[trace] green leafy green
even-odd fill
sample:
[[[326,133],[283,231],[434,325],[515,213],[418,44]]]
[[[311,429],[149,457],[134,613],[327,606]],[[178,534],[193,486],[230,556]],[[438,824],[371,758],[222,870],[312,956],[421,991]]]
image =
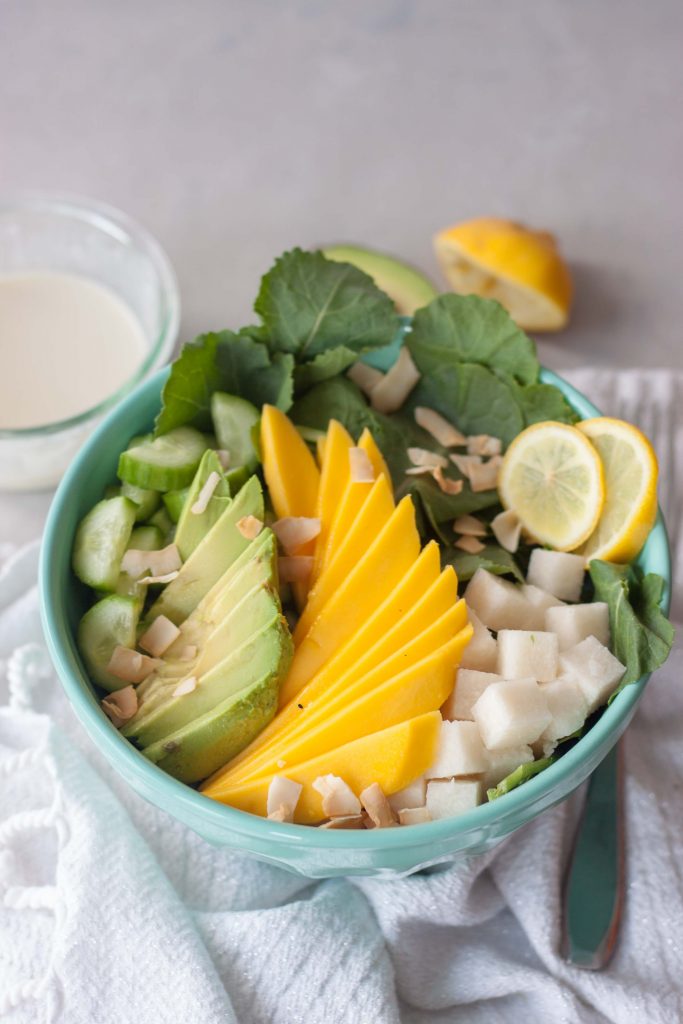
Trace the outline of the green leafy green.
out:
[[[549,757],[521,765],[506,777],[495,787],[487,790],[487,797],[490,802],[502,796],[526,782],[547,768],[554,762],[555,758]]]
[[[442,564],[452,564],[461,583],[470,579],[479,568],[483,568],[495,575],[511,575],[520,583],[524,582],[524,577],[513,555],[495,543],[488,543],[479,554],[471,554],[454,547],[448,547],[442,553]]]
[[[309,360],[329,349],[343,346],[357,353],[391,343],[401,322],[390,298],[377,287],[369,276],[349,264],[328,260],[319,252],[307,252],[296,248],[277,259],[271,270],[263,277],[254,308],[267,330],[270,349],[294,353],[297,363]]]
[[[666,660],[673,644],[675,630],[662,611],[661,605],[665,582],[658,574],[646,574],[636,565],[620,565],[593,559],[588,569],[595,589],[595,599],[608,603],[610,620],[611,650],[627,668],[620,685],[611,699],[625,686],[652,672]]]
[[[516,397],[524,419],[525,426],[529,426],[535,423],[551,420],[573,424],[581,418],[576,414],[559,389],[553,385],[540,383],[523,386],[516,385],[515,389]]]
[[[294,382],[296,394],[303,394],[315,385],[329,379],[337,377],[358,360],[358,354],[343,344],[320,353],[312,361],[299,364],[294,371]]]

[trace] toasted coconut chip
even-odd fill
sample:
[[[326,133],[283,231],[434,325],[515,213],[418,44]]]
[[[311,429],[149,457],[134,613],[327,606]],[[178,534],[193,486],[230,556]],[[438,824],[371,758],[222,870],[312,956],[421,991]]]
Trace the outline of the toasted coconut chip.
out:
[[[518,548],[521,535],[521,523],[516,514],[513,510],[507,510],[500,513],[492,520],[491,525],[492,530],[496,539],[503,548],[511,553],[515,553]]]
[[[385,375],[380,371],[362,362],[357,362],[347,371],[347,377],[365,394],[369,397],[376,386],[383,380]]]
[[[400,825],[408,825],[424,823],[428,822],[432,820],[429,810],[425,807],[403,809],[398,812],[399,821]]]
[[[272,524],[272,529],[282,547],[287,554],[293,554],[304,545],[318,536],[321,528],[321,522],[319,518],[305,517],[283,517]]]
[[[469,476],[471,487],[474,493],[497,488],[498,474],[503,460],[501,456],[494,456],[486,462],[479,465],[472,465]]]
[[[180,651],[178,657],[178,661],[191,661],[197,656],[198,650],[197,645],[185,645]]]
[[[448,464],[447,458],[435,452],[415,447],[408,447],[407,452],[408,458],[414,467],[425,467],[431,469],[438,467],[445,468]]]
[[[455,542],[454,546],[470,554],[477,554],[484,550],[485,545],[476,537],[469,535],[464,536],[460,536]]]
[[[158,660],[149,657],[134,650],[118,644],[114,648],[107,666],[107,671],[118,678],[130,683],[139,683],[153,672],[160,664]]]
[[[278,564],[279,580],[281,584],[305,582],[310,578],[313,568],[314,560],[313,556],[303,556],[286,556],[278,558]]]
[[[462,515],[455,520],[453,524],[453,528],[455,532],[461,534],[481,537],[487,535],[487,529],[486,524],[473,515]]]
[[[253,540],[260,534],[264,526],[263,521],[252,515],[242,517],[237,523],[236,526],[238,530],[246,539]]]
[[[145,585],[156,584],[166,584],[173,581],[179,574],[179,570],[160,575],[151,575],[140,578],[138,582]]]
[[[467,439],[455,426],[434,410],[424,407],[415,407],[414,417],[417,424],[429,433],[444,447],[454,447],[463,446],[467,443]]]
[[[434,469],[437,467],[427,466],[413,466],[405,470],[405,475],[414,476],[429,475],[433,475]]]
[[[280,809],[284,810],[285,816],[282,820],[291,821],[302,791],[302,785],[284,776],[274,775],[268,790],[266,811],[269,816]]]
[[[200,515],[205,512],[212,497],[220,481],[220,477],[218,473],[214,471],[209,474],[209,476],[200,491],[196,501],[191,507],[191,514]]]
[[[138,709],[138,698],[134,687],[130,685],[109,695],[101,701],[101,707],[117,729],[134,717]]]
[[[344,780],[332,774],[328,774],[317,778],[312,784],[313,788],[322,796],[322,808],[325,816],[330,817],[361,814],[361,805],[359,800]]]
[[[349,450],[349,462],[350,480],[354,483],[372,483],[375,479],[375,472],[367,452],[363,449],[358,447],[351,447]]]
[[[197,688],[198,684],[196,677],[190,676],[179,683],[177,687],[173,690],[172,695],[174,697],[178,697],[186,695],[192,692]]]
[[[361,792],[360,797],[362,805],[376,827],[381,828],[394,826],[396,822],[396,817],[382,789],[378,783],[373,783]]]
[[[467,438],[467,450],[469,454],[485,456],[490,456],[499,455],[502,450],[502,443],[500,439],[486,434],[480,435],[472,435]]]
[[[370,404],[378,411],[385,413],[390,413],[398,410],[420,379],[420,375],[407,348],[403,346],[395,363],[379,382],[374,386],[370,395]]]
[[[361,814],[355,815],[346,815],[333,817],[319,826],[320,828],[329,829],[361,829],[365,828],[365,816]]]
[[[124,553],[121,564],[121,570],[134,577],[138,577],[145,572],[155,575],[163,575],[180,569],[182,562],[178,549],[175,544],[171,544],[157,551],[143,551],[136,549],[130,549]]]
[[[231,458],[230,453],[227,449],[216,449],[216,454],[223,469],[226,470],[230,467],[230,462]]]
[[[481,457],[474,455],[463,455],[455,453],[451,453],[449,457],[451,461],[455,464],[458,469],[466,478],[470,479],[470,475],[472,467],[480,465],[482,461]]]
[[[164,615],[159,615],[152,624],[139,639],[139,646],[144,650],[155,657],[161,657],[180,634],[180,629]]]
[[[439,466],[434,469],[432,474],[440,489],[446,494],[457,495],[463,490],[464,484],[463,479],[454,480],[446,477],[443,472],[442,468]]]

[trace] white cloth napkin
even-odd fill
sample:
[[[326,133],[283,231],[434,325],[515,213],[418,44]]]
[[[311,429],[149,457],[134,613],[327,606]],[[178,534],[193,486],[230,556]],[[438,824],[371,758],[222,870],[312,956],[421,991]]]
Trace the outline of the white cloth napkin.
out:
[[[679,644],[666,667],[654,677],[626,739],[628,858],[628,885],[620,945],[609,969],[596,975],[567,967],[558,956],[561,878],[580,796],[536,819],[491,853],[467,863],[396,881],[363,879],[311,882],[210,845],[138,797],[113,773],[77,723],[54,675],[42,643],[35,582],[38,547],[36,543],[7,558],[0,579],[0,763],[0,1019],[17,1024],[58,1021],[67,1024],[162,1024],[179,1021],[195,1024],[452,1024],[495,1024],[520,1020],[670,1024],[683,1019],[683,816],[680,811],[683,788],[683,649]],[[676,548],[682,495],[681,378],[668,373],[590,373],[570,375],[603,409],[638,421],[654,437],[662,468],[662,496]]]

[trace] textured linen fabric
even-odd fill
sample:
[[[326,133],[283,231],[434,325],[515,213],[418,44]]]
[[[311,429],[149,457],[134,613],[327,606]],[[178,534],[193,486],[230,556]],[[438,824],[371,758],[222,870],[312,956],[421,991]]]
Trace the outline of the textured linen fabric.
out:
[[[19,551],[0,548],[0,835],[0,1018],[14,1024],[99,1024],[189,1022],[196,1024],[447,1024],[501,1024],[521,1020],[670,1024],[683,1018],[683,867],[683,819],[680,802],[683,791],[683,649],[679,644],[666,667],[653,678],[626,738],[627,894],[620,943],[609,970],[593,974],[568,967],[559,957],[561,879],[582,794],[543,814],[486,856],[394,882],[362,879],[313,882],[212,846],[135,795],[106,764],[75,719],[55,677],[42,641],[36,590],[37,543]],[[639,422],[656,442],[662,473],[661,494],[678,562],[681,503],[681,377],[657,371],[618,373],[586,371],[567,375],[603,409]],[[681,594],[674,592],[674,618],[683,620]]]

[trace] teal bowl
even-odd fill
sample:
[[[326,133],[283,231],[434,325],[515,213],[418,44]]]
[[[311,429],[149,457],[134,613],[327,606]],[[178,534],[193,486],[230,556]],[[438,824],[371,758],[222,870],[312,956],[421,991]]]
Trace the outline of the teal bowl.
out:
[[[63,479],[50,509],[41,552],[40,587],[43,624],[49,650],[66,693],[87,733],[111,764],[141,796],[183,823],[214,845],[224,846],[314,879],[348,875],[393,876],[409,873],[439,862],[460,860],[485,851],[548,808],[566,798],[591,774],[624,732],[643,693],[647,677],[623,689],[590,731],[551,767],[508,795],[454,818],[404,828],[364,831],[333,831],[273,822],[217,803],[163,773],[125,740],[104,715],[76,647],[76,626],[88,603],[88,595],[70,571],[70,553],[77,524],[115,477],[118,457],[132,435],[148,432],[159,409],[161,388],[169,370],[163,370],[142,384],[112,412],[82,448]],[[665,601],[668,609],[671,572],[668,540],[661,512],[638,561],[645,570],[658,573],[666,579]],[[543,371],[542,379],[558,386],[582,418],[598,415],[598,410],[571,386],[549,371]]]

